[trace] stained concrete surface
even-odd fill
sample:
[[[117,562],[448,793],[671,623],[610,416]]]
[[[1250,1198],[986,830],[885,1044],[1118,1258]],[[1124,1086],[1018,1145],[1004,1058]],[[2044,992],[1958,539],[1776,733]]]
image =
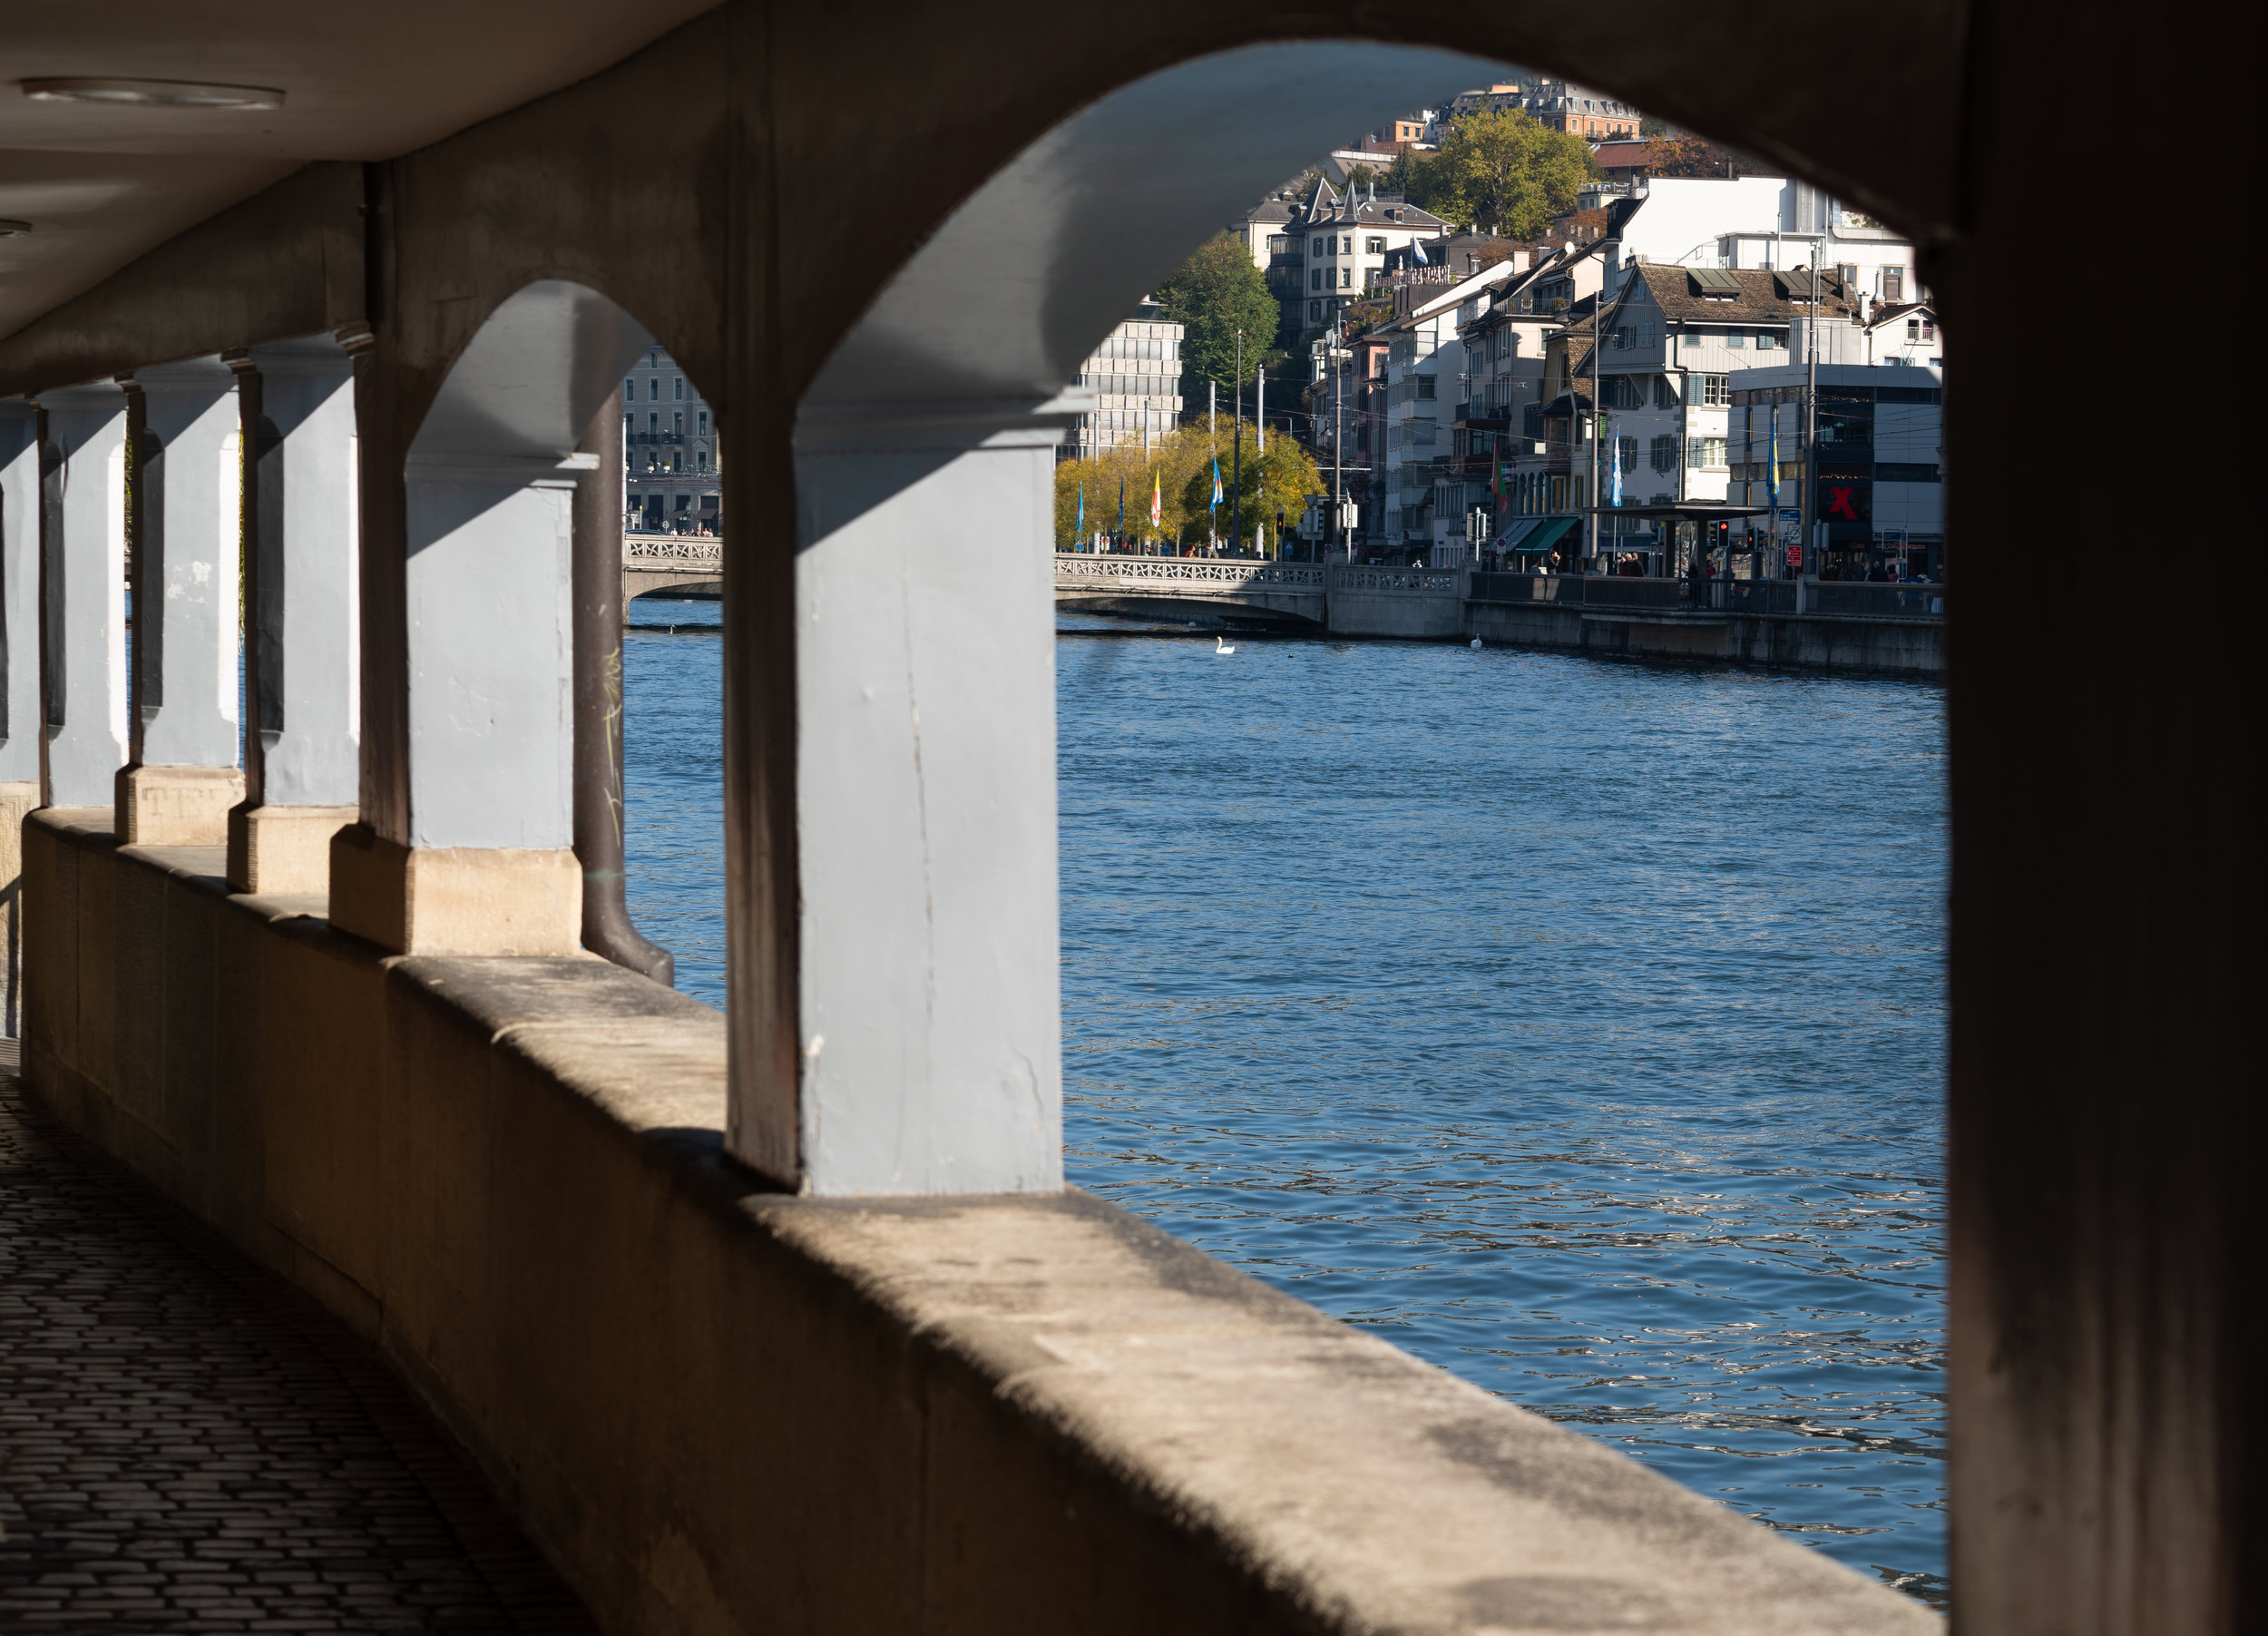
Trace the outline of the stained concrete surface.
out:
[[[15,1041],[0,1041],[0,1631],[27,1632],[593,1632],[596,1627],[501,1508],[465,1455],[433,1423],[367,1346],[302,1295],[251,1263],[58,1124],[25,1095],[15,1077]]]

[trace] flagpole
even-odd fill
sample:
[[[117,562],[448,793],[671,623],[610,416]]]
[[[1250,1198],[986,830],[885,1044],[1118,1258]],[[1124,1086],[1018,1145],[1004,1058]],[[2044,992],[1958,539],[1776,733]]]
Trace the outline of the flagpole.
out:
[[[1241,550],[1241,327],[1235,331],[1235,378],[1233,382],[1232,432],[1234,438],[1232,459],[1232,550]]]

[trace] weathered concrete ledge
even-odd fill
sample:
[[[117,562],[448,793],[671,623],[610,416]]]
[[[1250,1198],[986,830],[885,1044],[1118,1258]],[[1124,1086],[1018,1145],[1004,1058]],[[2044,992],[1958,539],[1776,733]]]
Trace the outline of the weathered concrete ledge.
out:
[[[28,1081],[62,1116],[374,1337],[484,1462],[508,1501],[613,1632],[1485,1631],[1885,1632],[1937,1629],[1929,1612],[1569,1431],[1520,1411],[1263,1286],[1091,1197],[816,1201],[765,1191],[723,1156],[725,1028],[712,1011],[591,958],[391,957],[327,925],[322,899],[228,896],[221,847],[121,847],[108,809],[37,812],[24,823]]]

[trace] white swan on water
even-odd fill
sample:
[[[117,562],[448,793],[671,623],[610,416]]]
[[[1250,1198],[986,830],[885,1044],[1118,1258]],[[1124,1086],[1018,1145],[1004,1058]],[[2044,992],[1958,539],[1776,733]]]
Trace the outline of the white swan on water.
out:
[[[1227,644],[1222,637],[1217,635],[1216,656],[1231,656],[1237,651],[1234,645]]]

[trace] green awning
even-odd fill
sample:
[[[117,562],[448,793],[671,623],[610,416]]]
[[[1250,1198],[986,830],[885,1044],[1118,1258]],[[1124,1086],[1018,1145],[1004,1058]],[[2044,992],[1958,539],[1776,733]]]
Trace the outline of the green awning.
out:
[[[1499,544],[1498,548],[1514,554],[1548,554],[1561,537],[1577,525],[1578,518],[1567,516],[1527,520],[1509,530]]]

